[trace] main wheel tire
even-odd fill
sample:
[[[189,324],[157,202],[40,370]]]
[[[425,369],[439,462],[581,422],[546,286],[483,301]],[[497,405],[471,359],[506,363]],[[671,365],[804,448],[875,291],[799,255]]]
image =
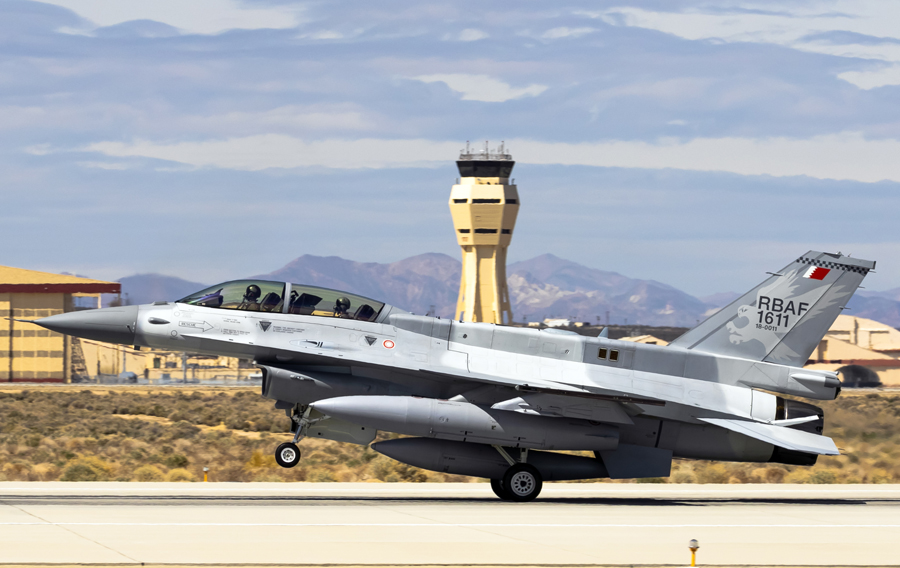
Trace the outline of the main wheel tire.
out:
[[[301,456],[300,450],[295,444],[288,442],[279,445],[275,452],[275,458],[278,465],[284,468],[291,468],[295,466],[299,463]]]
[[[519,463],[512,466],[507,470],[503,478],[502,487],[511,500],[521,502],[531,501],[537,497],[541,491],[542,487],[542,477],[539,471],[534,466]]]
[[[500,479],[491,479],[490,482],[491,487],[496,496],[505,501],[511,500],[511,497],[505,489],[503,485],[503,481]]]

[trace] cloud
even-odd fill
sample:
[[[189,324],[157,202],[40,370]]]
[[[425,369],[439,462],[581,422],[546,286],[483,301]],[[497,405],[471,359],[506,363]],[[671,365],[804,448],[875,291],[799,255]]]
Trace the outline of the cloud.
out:
[[[235,170],[254,171],[273,168],[324,167],[346,169],[427,166],[434,162],[444,162],[455,157],[460,145],[454,142],[436,142],[418,139],[396,140],[363,139],[355,140],[329,140],[310,142],[286,135],[267,134],[255,136],[196,142],[158,143],[141,140],[132,143],[114,142],[100,142],[88,145],[84,150],[114,157],[143,157],[183,163],[198,167],[209,167]]]
[[[461,31],[457,37],[458,40],[465,42],[476,41],[490,37],[489,34],[479,29],[472,28],[468,28]]]
[[[463,94],[462,99],[486,102],[503,102],[528,96],[538,96],[548,88],[547,85],[533,84],[523,88],[513,88],[508,84],[486,75],[452,74],[435,74],[413,77],[413,79],[427,83],[441,82],[445,84],[452,90]]]
[[[340,32],[331,30],[324,30],[300,36],[300,37],[313,39],[320,40],[335,40],[344,38],[344,34]]]
[[[896,24],[900,11],[900,4],[875,0],[825,0],[793,6],[781,2],[736,4],[732,9],[718,7],[705,11],[701,7],[679,12],[655,11],[629,7],[617,7],[604,11],[587,14],[602,19],[610,24],[653,29],[691,40],[717,39],[729,42],[749,42],[788,45],[804,37],[836,31],[848,32],[881,38],[899,38],[900,30]],[[771,11],[763,11],[767,6]]]
[[[204,116],[187,115],[179,117],[177,121],[182,131],[197,133],[236,135],[268,133],[307,133],[311,131],[365,131],[374,129],[376,124],[362,109],[355,105],[341,104],[327,105],[288,105],[264,111],[235,111]]]
[[[900,162],[895,157],[900,154],[900,140],[868,140],[858,133],[841,133],[801,139],[779,137],[755,139],[734,137],[714,138],[698,138],[690,140],[664,139],[656,142],[620,141],[574,144],[511,140],[507,142],[516,158],[526,163],[600,166],[630,168],[662,169],[667,168],[700,171],[723,171],[743,175],[808,176],[813,178],[875,182],[885,180],[900,181]]]
[[[594,28],[586,27],[575,28],[561,27],[557,27],[546,31],[540,37],[543,39],[549,39],[574,38],[580,37],[596,31]]]
[[[102,28],[136,20],[151,20],[175,27],[186,33],[203,34],[214,34],[233,29],[284,29],[299,26],[298,8],[285,6],[248,7],[235,0],[191,0],[187,2],[179,0],[42,0],[42,2],[66,8]],[[69,34],[78,31],[68,27]]]
[[[900,16],[900,3],[871,0],[832,0],[812,2],[798,6],[780,3],[748,3],[730,8],[703,9],[696,8],[680,12],[655,11],[630,7],[618,7],[599,12],[583,13],[601,19],[610,24],[656,30],[686,39],[775,44],[803,51],[847,58],[875,60],[900,63],[900,28],[896,24]],[[859,86],[872,83],[895,84],[892,72],[869,71],[864,78],[842,72],[838,77]]]
[[[900,140],[868,140],[857,133],[843,133],[803,139],[779,138],[698,138],[691,140],[664,139],[654,142],[616,140],[588,143],[558,143],[523,139],[506,141],[515,158],[522,163],[649,169],[675,169],[710,172],[719,171],[744,175],[807,176],[814,178],[875,182],[883,180],[900,181]],[[322,167],[343,169],[429,167],[452,160],[461,146],[455,142],[440,142],[421,139],[385,140],[378,139],[305,141],[291,136],[270,134],[264,135],[195,142],[157,143],[143,140],[130,143],[108,141],[91,144],[84,149],[113,157],[141,157],[172,161],[200,167],[255,171],[270,168]]]
[[[851,71],[842,73],[837,76],[839,78],[865,90],[891,85],[900,85],[900,65],[890,65],[876,70],[864,71]]]
[[[125,170],[129,169],[128,165],[123,163],[91,161],[84,162],[77,162],[80,166],[91,169],[114,170]]]

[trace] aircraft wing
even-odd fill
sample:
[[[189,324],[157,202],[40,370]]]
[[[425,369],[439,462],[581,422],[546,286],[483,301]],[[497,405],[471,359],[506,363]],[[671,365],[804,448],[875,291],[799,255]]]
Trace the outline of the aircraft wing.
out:
[[[440,378],[455,379],[464,379],[491,384],[499,384],[511,387],[517,391],[526,394],[535,393],[625,403],[643,404],[653,406],[665,406],[665,400],[643,396],[633,396],[617,391],[596,389],[588,390],[563,383],[544,381],[524,381],[516,379],[508,379],[486,374],[467,372],[452,373],[435,371],[421,367],[418,372]]]
[[[304,354],[310,357],[309,363],[322,364],[327,362],[336,365],[355,365],[429,376],[437,379],[470,381],[476,383],[501,385],[513,388],[521,393],[539,393],[588,399],[655,406],[665,406],[666,400],[619,390],[596,388],[589,390],[561,382],[533,379],[527,381],[484,373],[473,372],[463,368],[454,368],[444,365],[425,365],[409,359],[393,359],[389,361],[374,360],[365,356],[363,351],[355,347],[311,341],[293,342],[292,351],[272,351],[288,357]],[[285,363],[276,357],[264,362],[275,367],[286,367]],[[181,334],[185,337],[210,340],[200,334]]]
[[[821,455],[841,455],[831,438],[781,426],[743,420],[712,418],[698,418],[702,421],[790,450]]]

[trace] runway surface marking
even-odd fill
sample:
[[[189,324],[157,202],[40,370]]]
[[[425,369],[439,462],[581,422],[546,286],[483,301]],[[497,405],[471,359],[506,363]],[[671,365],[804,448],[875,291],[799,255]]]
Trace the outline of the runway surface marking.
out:
[[[281,487],[222,487],[223,483],[212,483],[207,487],[196,483],[185,488],[184,494],[199,492],[246,493],[250,495],[265,492],[275,492],[288,494],[296,492],[306,494],[319,492],[345,494],[349,492],[339,484],[328,484],[336,487],[310,487],[311,483],[302,483],[303,488]],[[389,484],[348,484],[353,486],[350,493],[363,492],[381,494],[404,493],[449,493],[444,486],[461,485],[466,489],[480,489],[488,485],[478,483],[440,484],[430,487],[415,483],[413,492],[402,491]],[[736,491],[747,490],[766,494],[779,493],[801,494],[807,492],[827,491],[817,487],[809,491],[799,491],[796,487],[775,489],[761,484],[759,489],[753,486],[745,487],[740,486],[736,489],[713,487],[702,485],[695,487],[689,486],[681,492],[678,487],[664,492],[676,496],[682,493],[701,492],[705,494],[718,493],[733,495]],[[654,492],[655,488],[645,489],[624,489],[614,484],[601,483],[600,487],[582,488],[580,484],[572,484],[571,488],[558,485],[551,486],[550,492],[570,492],[585,493],[589,491],[600,493],[607,491],[611,494],[631,493],[644,495]],[[121,488],[96,487],[91,493],[109,492],[121,496],[126,496],[130,493],[159,492],[171,494],[176,493],[171,487],[132,487],[127,484]],[[0,492],[13,491],[44,492],[68,492],[73,493],[83,488],[84,484],[72,483],[70,487],[20,487],[0,486]],[[883,489],[867,486],[858,489],[835,485],[833,492],[837,495],[852,493],[877,494],[882,493],[891,493],[900,495],[900,490],[896,486]],[[358,487],[361,485],[370,485],[373,487]]]
[[[194,485],[58,484],[0,483],[0,564],[29,563],[216,565],[222,564],[431,566],[436,565],[568,565],[573,566],[680,565],[689,558],[686,543],[693,538],[700,540],[703,565],[739,565],[898,566],[900,534],[900,486],[807,488],[803,487],[618,487],[598,484],[548,488],[548,498],[529,503],[505,503],[493,498],[484,483],[437,486],[275,484],[207,487]]]
[[[724,524],[720,523],[710,524],[567,524],[503,523],[331,523],[163,523],[141,522],[0,522],[0,526],[101,526],[192,527],[396,527],[425,527],[444,528],[448,527],[469,528],[503,527],[542,528],[900,528],[900,524]]]

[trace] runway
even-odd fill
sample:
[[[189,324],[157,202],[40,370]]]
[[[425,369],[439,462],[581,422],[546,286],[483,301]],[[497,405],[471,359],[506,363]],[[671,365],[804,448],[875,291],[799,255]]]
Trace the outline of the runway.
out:
[[[699,565],[900,565],[900,486],[546,484],[540,500],[525,504],[500,502],[486,484],[292,484],[36,483],[0,482],[0,563],[122,564],[465,565],[685,565],[689,562],[688,539],[700,540]]]

